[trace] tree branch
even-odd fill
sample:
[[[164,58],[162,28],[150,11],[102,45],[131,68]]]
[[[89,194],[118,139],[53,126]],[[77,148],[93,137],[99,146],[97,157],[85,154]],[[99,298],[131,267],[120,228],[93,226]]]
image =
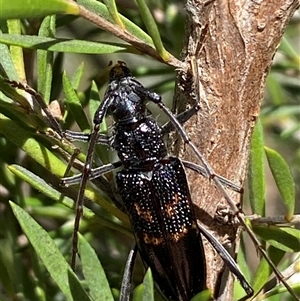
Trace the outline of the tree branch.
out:
[[[186,9],[188,18],[186,26],[186,39],[182,53],[182,61],[189,63],[194,60],[199,76],[194,83],[191,73],[179,72],[178,77],[178,87],[175,97],[175,109],[179,112],[185,110],[187,105],[195,102],[194,94],[199,96],[201,108],[199,114],[186,125],[191,138],[213,167],[216,173],[229,179],[238,185],[242,185],[245,180],[252,131],[259,115],[261,102],[263,98],[266,79],[276,50],[279,44],[285,28],[300,3],[296,0],[272,0],[268,1],[232,0],[205,1],[201,0],[187,0]],[[225,200],[217,189],[207,180],[190,172],[189,181],[193,200],[199,207],[198,217],[202,223],[209,227],[222,243],[224,235],[229,235],[234,242],[236,238],[236,231],[232,227],[218,226],[213,219],[217,206]],[[207,283],[209,288],[213,289],[220,300],[232,300],[232,281],[226,276],[226,292],[216,286],[222,270],[222,260],[216,257],[209,246],[206,251],[208,278]],[[193,153],[178,142],[177,136],[171,150],[188,161],[196,161]],[[240,196],[232,191],[231,196],[238,203]]]

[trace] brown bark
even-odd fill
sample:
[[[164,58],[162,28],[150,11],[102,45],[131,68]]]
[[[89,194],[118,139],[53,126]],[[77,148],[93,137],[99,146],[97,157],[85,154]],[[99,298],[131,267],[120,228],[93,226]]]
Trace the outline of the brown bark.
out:
[[[286,26],[299,4],[298,0],[262,0],[258,1],[238,0],[218,0],[214,1],[190,0],[186,4],[187,17],[186,34],[187,38],[182,55],[182,60],[190,63],[192,56],[196,58],[199,76],[199,90],[194,90],[197,84],[192,86],[192,77],[188,74],[179,73],[175,102],[176,110],[181,111],[186,108],[187,103],[194,103],[190,91],[201,95],[201,111],[185,125],[190,137],[217,173],[229,179],[237,184],[243,185],[245,179],[252,131],[260,111],[260,106],[264,93],[265,82],[273,57],[278,46]],[[198,218],[222,243],[228,236],[233,243],[236,238],[236,230],[231,227],[218,226],[213,218],[218,205],[226,202],[216,187],[209,181],[192,172],[188,172],[191,191],[193,200],[198,207]],[[207,283],[209,288],[219,289],[220,300],[232,300],[232,277],[225,276],[224,283],[227,288],[224,293],[221,288],[215,288],[217,277],[223,267],[222,261],[208,244],[206,250],[208,278]],[[184,159],[195,162],[195,157],[188,147],[178,143],[173,145],[173,151],[181,154]],[[228,191],[236,202],[240,201],[239,194]]]

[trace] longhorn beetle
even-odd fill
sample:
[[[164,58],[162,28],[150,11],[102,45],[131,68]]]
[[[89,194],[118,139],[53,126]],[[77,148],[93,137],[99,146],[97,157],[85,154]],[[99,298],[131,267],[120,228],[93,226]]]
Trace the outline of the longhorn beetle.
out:
[[[166,113],[170,120],[166,125],[161,128],[161,134],[163,135],[174,129],[178,130],[185,142],[191,146],[195,152],[197,157],[203,162],[204,168],[191,162],[181,161],[184,166],[193,170],[204,176],[212,179],[223,193],[226,199],[231,206],[235,214],[250,236],[256,246],[271,266],[276,275],[295,299],[298,299],[294,292],[286,282],[281,274],[270,260],[253,233],[245,223],[241,214],[239,214],[239,210],[229,197],[223,187],[223,185],[239,192],[239,187],[222,177],[213,173],[212,169],[189,139],[181,124],[188,120],[192,115],[196,113],[199,108],[198,105],[176,117],[163,105],[158,94],[149,91],[133,78],[132,78],[128,69],[123,62],[119,62],[111,71],[111,75],[115,71],[128,70],[128,73],[115,73],[120,78],[124,77],[124,82],[136,83],[138,88],[135,92],[137,96],[143,98],[148,97],[150,101],[157,101],[158,106]],[[4,81],[14,87],[22,89],[32,95],[38,102],[47,117],[49,123],[61,136],[66,137],[72,140],[90,141],[88,152],[87,160],[85,164],[85,171],[81,174],[74,177],[63,179],[63,184],[68,185],[75,184],[81,182],[77,199],[77,211],[74,229],[74,233],[72,261],[73,269],[75,265],[75,258],[77,251],[77,234],[80,217],[82,210],[83,195],[86,181],[96,178],[116,168],[122,166],[122,162],[118,162],[99,167],[95,169],[91,169],[94,145],[99,143],[112,146],[111,141],[111,137],[105,135],[99,134],[99,124],[95,123],[94,130],[90,135],[86,134],[68,131],[64,132],[48,110],[46,108],[41,95],[28,86],[14,81],[6,80]],[[223,247],[216,240],[210,233],[198,224],[200,231],[211,243],[229,267],[232,272],[236,274],[247,294],[246,298],[252,294],[252,290],[238,270],[234,261]],[[108,103],[106,97],[97,112],[98,112],[102,106],[102,119],[107,112],[103,109],[108,109]],[[125,280],[122,289],[125,295],[124,300],[128,300],[128,285]],[[127,276],[130,271],[132,263],[129,259],[126,270]],[[192,71],[197,70],[193,63],[196,63],[192,61]],[[110,82],[117,80],[114,78],[110,78]],[[154,99],[150,98],[154,95]],[[202,279],[202,283],[206,282]],[[128,77],[128,82],[125,78]],[[106,98],[106,105],[104,103]],[[194,77],[198,76],[194,74]]]
[[[74,269],[77,249],[77,234],[81,213],[82,215],[84,188],[87,180],[96,178],[116,168],[121,163],[117,162],[91,169],[94,148],[97,143],[107,144],[117,151],[120,160],[122,164],[122,169],[116,173],[116,180],[117,188],[130,219],[135,236],[138,249],[145,264],[151,268],[155,282],[168,300],[181,301],[187,301],[206,287],[206,275],[205,258],[200,233],[204,234],[222,257],[229,267],[237,276],[246,292],[248,297],[253,294],[253,290],[239,271],[235,263],[226,250],[204,229],[198,227],[183,165],[199,170],[194,164],[182,162],[177,158],[168,156],[166,147],[163,141],[163,136],[174,127],[181,135],[186,143],[190,145],[205,167],[201,172],[211,178],[217,179],[216,183],[223,188],[223,184],[227,185],[228,181],[215,175],[211,168],[188,137],[181,124],[193,115],[200,108],[197,106],[175,118],[166,106],[161,102],[161,96],[148,90],[132,77],[130,72],[125,63],[119,61],[110,71],[109,84],[102,102],[94,115],[94,127],[91,134],[86,134],[68,131],[65,134],[68,139],[75,140],[89,141],[86,163],[82,174],[62,179],[62,185],[80,184],[77,201],[77,213],[75,223],[72,260],[71,264]],[[154,119],[146,113],[145,101],[154,101],[171,120],[166,126],[160,127]],[[111,138],[99,133],[100,125],[106,115],[112,115],[114,122],[114,133]],[[125,289],[121,295],[121,300],[127,300],[129,296]]]

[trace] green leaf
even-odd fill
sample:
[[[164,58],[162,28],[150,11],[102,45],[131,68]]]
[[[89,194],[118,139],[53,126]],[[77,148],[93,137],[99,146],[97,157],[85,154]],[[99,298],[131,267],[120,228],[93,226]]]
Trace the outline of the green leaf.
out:
[[[41,192],[45,195],[59,203],[73,210],[75,206],[74,201],[70,198],[65,196],[60,192],[55,189],[39,177],[21,166],[15,165],[10,165],[8,168],[11,172],[23,180],[28,183],[33,187]],[[105,215],[101,215],[98,219],[93,212],[89,208],[84,207],[83,212],[83,217],[90,220],[94,219],[94,221],[102,225],[106,226],[119,232],[131,236],[131,232],[129,229],[129,222],[127,221],[128,217],[122,212],[103,199],[100,203],[100,206],[104,204],[103,208],[109,212],[116,215],[120,220],[124,220],[124,226],[114,222],[110,219],[108,219]],[[91,198],[87,188],[84,194],[91,199],[93,200],[96,198]],[[107,210],[108,206],[110,206],[111,210]],[[125,227],[127,224],[127,228]]]
[[[38,82],[38,87],[37,89],[41,95],[42,94],[44,99],[47,104],[49,104],[51,91],[52,78],[53,56],[53,52],[42,50],[37,50],[37,64],[38,74],[37,78]],[[39,36],[48,37],[54,37],[56,29],[56,16],[49,16],[44,19],[40,27]]]
[[[37,49],[60,52],[82,53],[89,54],[105,54],[125,52],[128,53],[139,53],[136,49],[129,45],[124,44],[99,42],[85,41],[81,40],[52,38],[39,36],[22,35],[10,34],[0,34],[0,42],[9,45],[14,45],[19,46],[24,48]]]
[[[74,90],[71,82],[68,78],[65,72],[63,75],[63,87],[66,99],[66,103],[68,107],[68,109],[71,113],[78,125],[82,131],[90,131],[90,126],[86,116],[84,112],[79,99],[76,92]]]
[[[253,289],[255,292],[259,292],[263,287],[269,278],[270,274],[271,274],[272,270],[265,258],[262,258],[254,276],[251,281],[251,285]]]
[[[210,301],[214,300],[212,296],[210,291],[209,290],[205,290],[195,295],[190,301]]]
[[[295,203],[295,188],[293,179],[288,165],[281,155],[274,150],[267,147],[265,147],[265,151],[270,168],[275,181],[284,203],[287,209],[287,213],[286,216],[287,220],[292,219],[294,213]]]
[[[253,288],[257,295],[267,282],[269,278],[273,271],[272,270],[270,266],[266,261],[265,258],[262,258],[260,263],[252,280],[251,284]],[[285,252],[278,249],[272,246],[270,246],[267,251],[270,257],[270,258],[275,265],[279,265],[278,264],[285,254]],[[258,300],[265,300],[261,294]],[[286,288],[284,288],[284,291],[286,291]]]
[[[104,0],[104,2],[111,16],[117,25],[121,27],[123,29],[125,29],[125,27],[123,23],[117,10],[116,4],[114,0]]]
[[[8,168],[9,170],[20,178],[28,183],[33,187],[41,192],[50,198],[62,204],[71,209],[75,208],[74,201],[70,198],[65,196],[60,192],[55,189],[39,177],[21,166],[15,165],[10,165]],[[103,198],[98,197],[97,195],[88,188],[85,188],[85,196],[91,200],[97,203],[105,210],[118,218],[119,220],[123,221],[123,225],[114,222],[110,219],[105,216],[106,215],[101,215],[101,219],[96,219],[95,221],[101,224],[117,231],[125,234],[131,236],[130,225],[129,226],[128,216]],[[87,219],[94,219],[95,215],[89,208],[84,207],[83,217]]]
[[[0,114],[0,130],[7,138],[9,140],[25,151],[29,156],[48,170],[53,174],[59,177],[63,177],[65,170],[65,164],[60,160],[50,151],[46,147],[42,145],[33,138],[32,137],[32,133],[25,130],[16,123],[11,120]]]
[[[79,232],[79,251],[84,275],[89,288],[90,295],[93,301],[114,301],[111,290],[104,271],[98,258],[94,250]]]
[[[109,12],[107,8],[104,4],[97,1],[91,0],[78,0],[77,2],[82,5],[87,9],[91,11],[114,24],[114,21]],[[121,17],[122,22],[125,26],[126,30],[136,37],[140,39],[146,43],[147,44],[152,46],[153,42],[150,36],[145,33],[141,28],[128,19],[122,16]]]
[[[143,280],[143,283],[139,285],[135,288],[133,292],[133,296],[132,300],[135,301],[141,301],[139,300],[148,301],[154,301],[154,281],[152,275],[151,269],[149,268],[148,268]],[[160,300],[163,298],[159,295],[158,294],[158,299]]]
[[[65,205],[66,206],[71,209],[74,209],[74,201],[70,198],[62,195],[62,193],[56,190],[41,178],[34,174],[30,171],[21,166],[13,164],[13,165],[8,166],[8,169],[14,174],[20,178],[45,195],[54,200]],[[92,214],[94,213],[89,213]]]
[[[1,52],[0,59],[0,66],[1,66],[0,70],[1,74],[5,77],[7,77],[11,80],[18,80],[18,76],[16,72],[16,70],[11,57],[9,48],[5,45],[1,43],[0,44],[0,54]],[[3,34],[1,30],[0,31],[0,39]]]
[[[286,254],[286,251],[279,249],[271,245],[270,245],[267,250],[269,256],[271,260],[274,264],[275,266],[279,266],[278,265],[282,259]]]
[[[72,86],[76,91],[79,87],[79,85],[83,76],[84,70],[84,62],[82,62],[75,72],[73,76],[72,77],[71,82]]]
[[[237,256],[236,262],[238,263],[238,267],[239,267],[242,273],[246,279],[251,279],[251,272],[249,268],[249,263],[247,262],[244,237],[242,235],[240,246],[238,253],[238,258]],[[238,300],[245,296],[245,292],[244,290],[238,281],[235,281],[234,284],[234,295],[236,298],[236,300]]]
[[[1,234],[0,260],[0,279],[2,287],[2,292],[5,291],[11,294],[16,290],[15,285],[17,283],[21,283],[23,279],[22,275],[23,269],[22,260],[19,252],[16,252],[16,243],[19,238],[19,229],[15,225],[13,213],[9,210],[5,210],[1,216],[0,222]],[[20,293],[25,288],[19,287],[18,292]],[[27,286],[32,287],[32,284]]]
[[[138,301],[142,300],[142,296],[144,288],[143,284],[138,285],[134,290],[133,293],[132,301]]]
[[[33,247],[53,279],[57,284],[68,300],[92,301],[82,287],[78,279],[62,255],[54,242],[45,230],[34,220],[23,209],[12,202],[10,202],[14,214]]]
[[[282,285],[277,285],[275,288],[267,292],[260,296],[260,299],[257,300],[273,300],[274,298],[271,299],[270,297],[276,296],[279,298],[276,300],[285,300],[283,296],[284,296],[283,294],[287,292],[287,288]],[[289,285],[293,291],[299,296],[300,294],[300,282],[297,283]],[[289,296],[290,296],[290,292],[286,295]],[[289,297],[285,297],[287,298]]]
[[[278,84],[278,79],[274,76],[274,72],[273,72],[269,74],[267,78],[267,83],[266,83],[268,90],[269,93],[274,105],[279,106],[284,104],[284,94],[283,87],[279,82]]]
[[[10,53],[16,70],[18,75],[18,80],[22,81],[22,82],[26,80],[25,69],[23,53],[22,49],[20,47],[16,47],[12,46],[11,48],[10,46]],[[21,24],[20,20],[8,20],[7,23],[9,34],[20,34],[21,32]]]
[[[72,1],[62,0],[41,1],[39,0],[16,0],[10,1],[2,0],[0,6],[1,4],[1,10],[0,19],[4,20],[9,19],[37,18],[55,14],[64,14],[79,15],[79,7],[77,3]]]
[[[297,69],[300,70],[300,58],[299,54],[295,49],[293,46],[285,36],[283,36],[283,37],[280,44],[279,49],[283,52],[293,60],[295,64],[295,68],[299,68]]]
[[[170,57],[169,53],[166,51],[161,40],[160,33],[158,29],[155,21],[145,1],[143,0],[136,0],[137,3],[144,23],[149,33],[158,52],[163,59],[164,61],[168,61]]]
[[[93,80],[90,92],[89,109],[90,116],[93,118],[93,115],[94,117],[96,111],[100,105],[101,101],[99,94],[99,91],[95,82]],[[100,132],[106,132],[107,130],[107,125],[105,119],[104,119],[101,124],[100,127]]]
[[[254,232],[271,245],[277,248],[286,252],[299,252],[300,250],[300,230],[291,228],[282,227],[280,228],[276,226],[263,227],[261,226],[254,226]]]
[[[264,160],[264,152],[263,145],[264,147],[263,136],[263,129],[260,120],[258,120],[253,133],[251,141],[251,145],[249,161],[248,177],[249,193],[250,202],[251,208],[253,213],[263,216],[265,216],[265,183]]]
[[[146,273],[144,277],[143,284],[144,287],[143,292],[142,300],[145,301],[154,301],[154,282],[152,277],[152,273],[150,268],[148,268]]]

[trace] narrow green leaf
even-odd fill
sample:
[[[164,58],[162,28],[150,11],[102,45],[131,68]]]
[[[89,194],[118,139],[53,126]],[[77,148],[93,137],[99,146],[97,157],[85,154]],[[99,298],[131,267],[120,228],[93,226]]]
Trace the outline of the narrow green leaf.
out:
[[[9,165],[9,170],[20,178],[28,183],[33,187],[41,192],[50,198],[62,204],[71,209],[74,209],[74,201],[71,199],[65,196],[60,192],[56,190],[47,183],[42,179],[28,170],[20,166],[16,165]],[[117,223],[112,222],[109,218],[105,217],[105,215],[101,216],[101,220],[96,219],[100,224],[106,226],[119,232],[131,236],[131,232],[127,215],[118,209],[106,200],[96,195],[94,191],[89,188],[85,189],[85,196],[91,200],[97,203],[105,210],[118,218],[118,219],[124,223],[121,225]],[[83,217],[87,219],[92,219],[96,216],[89,208],[84,207]]]
[[[251,208],[253,213],[263,216],[265,216],[265,182],[264,159],[264,152],[263,145],[264,147],[263,136],[263,129],[260,120],[258,120],[253,133],[251,141],[251,147],[249,161],[248,177],[249,193],[250,202]]]
[[[66,103],[70,112],[74,118],[78,125],[82,131],[89,131],[91,127],[90,126],[86,116],[84,112],[79,99],[76,92],[74,90],[71,83],[66,74],[65,72],[63,75],[63,87],[66,99]]]
[[[282,285],[277,285],[275,288],[265,293],[259,297],[258,301],[263,300],[273,300],[275,299],[270,297],[276,296],[279,298],[275,300],[289,300],[283,298],[288,298],[290,297],[290,293],[288,293],[286,287]],[[295,284],[291,284],[290,286],[295,293],[299,296],[300,294],[300,282],[299,282]],[[285,293],[286,293],[288,294],[286,295],[282,295]],[[293,300],[294,300],[294,298],[290,299]],[[285,296],[287,297],[284,297]]]
[[[209,290],[205,290],[195,295],[190,301],[210,301],[214,300],[210,291]]]
[[[13,164],[13,165],[8,166],[8,169],[14,174],[20,178],[45,195],[54,200],[62,204],[71,209],[74,209],[74,201],[70,198],[62,195],[62,193],[56,190],[46,182],[42,179],[30,171],[21,166]],[[91,211],[90,214],[92,214]]]
[[[117,10],[117,9],[116,5],[115,0],[104,0],[104,2],[111,16],[117,25],[119,26],[123,29],[125,29],[125,27],[123,23]]]
[[[246,253],[245,246],[244,237],[242,237],[238,254],[237,260],[236,260],[240,269],[242,273],[246,279],[251,279],[251,272],[249,268],[249,264],[246,257]],[[236,298],[238,300],[245,296],[245,292],[244,290],[238,281],[235,281],[234,286],[234,295]]]
[[[81,62],[80,66],[77,68],[71,79],[71,84],[74,90],[77,91],[79,88],[80,83],[83,75],[84,69],[84,62]],[[70,115],[69,113],[72,113],[67,110],[65,116],[65,122],[66,128],[71,126],[71,122],[72,124],[74,121],[72,114]],[[80,161],[85,162],[86,158],[85,155],[83,158],[82,154],[76,158],[80,160]],[[77,96],[78,96],[78,98],[82,100],[85,99],[85,95],[83,93],[83,99],[81,98],[80,91]]]
[[[114,24],[114,21],[108,11],[106,6],[98,1],[90,0],[78,0],[77,3],[82,5],[87,9],[91,11]],[[143,41],[147,44],[153,46],[153,42],[150,36],[146,33],[138,26],[128,19],[122,16],[121,15],[121,19],[125,26],[127,31],[130,32],[130,33]]]
[[[261,226],[256,226],[253,228],[254,232],[271,245],[277,248],[286,252],[299,252],[300,250],[300,230],[291,228],[282,227],[280,228],[276,226],[263,227]]]
[[[21,48],[16,46],[11,46],[10,49],[11,57],[13,61],[15,68],[16,71],[18,75],[18,80],[22,81],[20,82],[25,82],[26,80],[25,68],[24,61],[23,52]],[[7,23],[9,34],[20,34],[21,32],[21,25],[20,20],[8,20]]]
[[[30,157],[47,169],[53,174],[59,177],[63,177],[65,170],[65,164],[60,160],[51,152],[44,146],[42,145],[33,138],[31,133],[25,130],[16,123],[11,120],[0,114],[0,130],[6,137],[9,140],[25,151]]]
[[[12,19],[20,19],[44,17],[44,16],[56,14],[64,14],[79,15],[79,7],[77,3],[72,1],[62,0],[41,1],[39,0],[14,0],[12,1],[1,1],[1,11],[0,18],[1,20]]]
[[[278,265],[282,259],[286,254],[286,251],[285,251],[273,246],[274,245],[270,245],[268,248],[268,254],[271,260],[274,264],[275,266],[279,266]]]
[[[288,117],[295,116],[295,117],[299,115],[300,113],[300,106],[297,104],[290,104],[286,105],[281,105],[281,106],[274,109],[274,107],[271,112],[267,112],[266,108],[264,114],[264,115],[268,115],[264,118],[266,118],[267,123],[272,122],[273,124],[274,120],[285,119]]]
[[[134,289],[133,294],[132,301],[138,301],[142,300],[143,290],[144,290],[144,286],[145,285],[141,284],[139,285]]]
[[[14,45],[19,46],[24,48],[37,49],[59,52],[83,53],[88,54],[107,54],[124,52],[129,53],[139,53],[136,49],[129,45],[124,44],[112,43],[104,43],[88,41],[53,38],[37,36],[23,35],[6,34],[2,34],[0,37],[0,42],[9,45]]]
[[[277,78],[275,76],[274,72],[272,72],[268,75],[267,80],[267,82],[268,94],[269,92],[273,103],[275,106],[279,106],[283,104],[284,102],[284,95],[283,86],[279,83]]]
[[[81,81],[84,71],[84,62],[82,62],[75,72],[73,76],[72,77],[71,82],[73,89],[77,90],[79,87],[79,85]]]
[[[10,165],[8,168],[11,172],[29,184],[34,188],[38,190],[45,195],[57,202],[62,204],[68,208],[74,210],[75,205],[73,200],[65,196],[60,192],[56,190],[42,179],[30,171],[26,169],[21,166],[15,165]],[[93,212],[89,208],[84,207],[83,212],[83,217],[90,220],[94,219],[94,221],[104,226],[108,227],[126,235],[131,236],[131,232],[129,229],[129,223],[126,215],[114,207],[110,203],[104,207],[107,212],[112,212],[112,214],[116,213],[116,215],[119,219],[124,221],[124,226],[120,225],[119,223],[115,223],[108,218],[104,215],[101,216],[101,219],[97,218]],[[86,189],[85,194],[86,197],[91,197]],[[106,200],[102,200],[102,202],[99,202],[101,207]],[[114,209],[110,210],[107,210],[107,207],[109,206]],[[123,215],[123,218],[119,217]],[[125,227],[127,224],[127,228]]]
[[[15,222],[13,218],[13,213],[9,210],[5,210],[1,216],[0,222],[1,234],[0,260],[0,279],[2,287],[2,292],[5,291],[9,294],[14,294],[15,290],[15,283],[23,283],[22,273],[24,270],[24,266],[18,252],[16,252],[16,243],[19,238],[19,230],[16,226]],[[24,288],[19,287],[18,293],[23,292]],[[1,184],[2,182],[3,177],[1,177]]]
[[[152,269],[148,268],[146,273],[144,277],[143,284],[144,287],[142,299],[144,301],[154,301],[154,283],[151,270]]]
[[[274,150],[267,147],[265,147],[265,152],[267,157],[268,163],[275,181],[284,203],[287,209],[286,217],[288,221],[293,217],[295,205],[295,188],[293,179],[288,165],[281,155]]]
[[[93,80],[90,92],[89,109],[90,117],[91,115],[92,119],[101,102],[99,91],[95,82]],[[102,132],[106,132],[107,130],[107,125],[104,119],[100,126],[100,131]]]
[[[164,60],[164,61],[168,61],[170,57],[169,53],[166,51],[161,40],[160,33],[158,29],[155,21],[145,1],[143,0],[136,0],[137,3],[144,23],[152,39],[156,49],[160,55]]]
[[[11,165],[7,168],[17,176],[28,183],[33,187],[41,192],[50,198],[60,203],[73,210],[75,206],[73,200],[65,196],[60,192],[56,190],[42,179],[28,170],[20,166],[16,165]],[[90,188],[86,188],[85,192],[85,196],[91,200],[99,204],[102,208],[116,217],[124,223],[122,224],[116,223],[111,220],[104,215],[101,215],[101,219],[96,219],[96,221],[102,225],[106,226],[119,232],[131,236],[130,225],[128,220],[128,216],[103,198],[99,198],[95,193],[90,190]],[[84,207],[83,214],[84,219],[94,219],[95,215],[89,208]]]
[[[139,285],[134,289],[133,294],[132,301],[150,300],[154,300],[160,301],[165,300],[165,298],[161,296],[161,294],[156,291],[154,291],[154,284],[151,271],[149,267],[144,277],[143,283]]]
[[[272,270],[268,263],[266,262],[264,258],[262,258],[259,266],[257,270],[253,279],[252,286],[257,295],[267,282],[269,278],[273,271]],[[278,264],[286,253],[286,252],[283,251],[276,248],[272,246],[270,246],[267,251],[273,263],[277,266]],[[257,299],[258,300],[265,300],[266,295],[261,293]],[[287,291],[285,286],[281,292],[285,292]],[[276,287],[275,290],[278,290],[278,287]]]
[[[28,238],[31,244],[40,258],[53,279],[57,284],[69,301],[70,300],[91,301],[87,294],[82,287],[79,280],[73,272],[68,264],[51,238],[46,231],[21,208],[12,202],[9,202],[15,215],[24,232]]]
[[[293,60],[295,64],[295,68],[299,68],[297,69],[300,70],[300,58],[299,54],[293,46],[285,36],[283,36],[283,37],[280,44],[279,49],[282,51]]]
[[[53,56],[53,52],[42,50],[37,50],[37,62],[38,78],[37,76],[38,84],[38,91],[42,94],[44,99],[47,104],[49,104],[50,100],[51,87],[52,81],[52,74]],[[51,38],[55,36],[56,25],[55,24],[56,20],[56,16],[52,15],[45,18],[42,23],[39,32],[39,36],[45,37],[49,37]]]
[[[16,70],[13,62],[12,59],[9,48],[5,45],[1,43],[0,44],[0,54],[1,52],[0,59],[0,71],[3,76],[8,78],[11,80],[18,80],[18,78]],[[1,30],[0,31],[0,39],[3,34]]]
[[[79,232],[79,249],[80,257],[82,264],[83,272],[86,281],[88,285],[89,291],[93,301],[114,301],[111,290],[104,271],[100,262],[94,250]]]
[[[268,280],[270,275],[272,272],[272,270],[270,266],[266,260],[264,259],[266,258],[262,258],[259,265],[253,278],[252,277],[251,285],[254,291],[258,293],[263,287]]]

